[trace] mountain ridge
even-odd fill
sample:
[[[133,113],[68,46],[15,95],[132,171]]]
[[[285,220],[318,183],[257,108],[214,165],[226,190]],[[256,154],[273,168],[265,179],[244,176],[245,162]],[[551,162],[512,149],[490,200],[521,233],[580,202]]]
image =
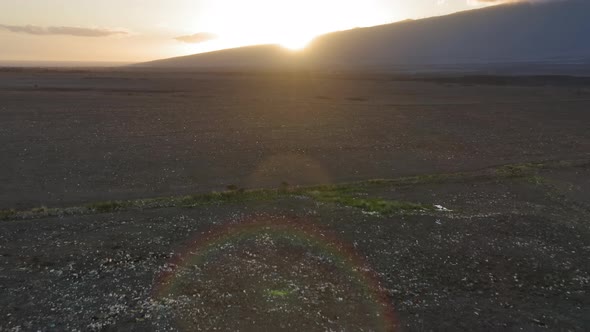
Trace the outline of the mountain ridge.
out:
[[[590,33],[590,20],[586,19],[590,11],[590,1],[576,0],[565,0],[543,3],[513,3],[460,12],[448,15],[416,20],[408,20],[382,25],[333,32],[316,37],[305,50],[297,52],[284,49],[277,45],[257,45],[160,60],[136,65],[141,67],[168,68],[279,68],[299,67],[326,68],[381,68],[404,65],[445,65],[523,62],[556,62],[587,61],[590,57],[590,40],[585,40]]]

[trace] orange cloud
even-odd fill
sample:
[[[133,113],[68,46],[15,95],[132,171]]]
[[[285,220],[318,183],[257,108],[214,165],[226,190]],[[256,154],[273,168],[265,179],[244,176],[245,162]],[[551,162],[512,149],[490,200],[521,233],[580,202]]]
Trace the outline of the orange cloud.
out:
[[[198,33],[190,35],[182,36],[175,38],[176,40],[187,43],[201,43],[216,39],[217,37],[216,35],[211,33],[201,32],[202,33]]]
[[[127,35],[128,32],[120,30],[116,30],[96,28],[69,27],[63,26],[43,27],[31,25],[24,25],[20,26],[0,24],[0,29],[15,33],[20,33],[43,36],[58,35],[66,35],[80,37],[105,37],[115,35]]]

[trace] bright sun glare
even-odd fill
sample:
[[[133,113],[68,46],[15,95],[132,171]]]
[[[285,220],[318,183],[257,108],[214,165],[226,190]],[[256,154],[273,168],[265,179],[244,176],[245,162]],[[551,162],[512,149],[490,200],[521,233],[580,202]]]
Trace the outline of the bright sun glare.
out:
[[[306,37],[302,37],[300,38],[294,38],[280,42],[279,43],[281,46],[290,50],[296,51],[304,49],[310,42],[312,38]]]
[[[302,50],[316,37],[327,32],[374,24],[382,18],[378,17],[382,11],[369,3],[357,2],[344,3],[340,0],[306,0],[292,1],[260,0],[240,1],[218,0],[210,3],[206,10],[207,14],[198,21],[199,27],[195,26],[192,30],[205,30],[221,37],[218,41],[213,41],[206,47],[223,48],[259,44],[278,44],[290,50]]]

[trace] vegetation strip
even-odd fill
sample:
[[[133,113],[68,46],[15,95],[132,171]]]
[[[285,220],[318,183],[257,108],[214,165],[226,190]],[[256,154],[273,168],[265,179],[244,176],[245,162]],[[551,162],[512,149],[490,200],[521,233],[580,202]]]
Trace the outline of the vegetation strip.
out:
[[[75,207],[57,208],[41,207],[19,211],[14,209],[0,210],[0,220],[24,220],[63,216],[86,215],[117,212],[135,209],[141,210],[146,209],[181,207],[187,208],[217,204],[257,201],[274,200],[282,197],[305,196],[320,202],[337,204],[361,209],[368,212],[383,214],[404,213],[436,210],[431,206],[409,202],[387,200],[376,198],[359,198],[351,195],[356,191],[371,187],[382,186],[404,186],[424,184],[458,182],[512,178],[523,178],[533,183],[541,183],[542,179],[537,174],[538,170],[581,166],[590,164],[589,158],[581,160],[553,161],[534,163],[513,164],[483,169],[478,171],[423,175],[390,179],[379,179],[339,184],[301,187],[291,187],[284,183],[277,189],[266,189],[244,190],[231,185],[228,191],[203,194],[142,199],[97,202]]]

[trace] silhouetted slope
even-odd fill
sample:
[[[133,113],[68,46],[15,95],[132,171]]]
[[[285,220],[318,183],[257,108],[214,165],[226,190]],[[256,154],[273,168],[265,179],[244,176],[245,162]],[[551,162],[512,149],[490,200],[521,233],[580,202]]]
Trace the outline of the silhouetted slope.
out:
[[[319,37],[310,48],[311,53],[316,61],[323,62],[330,59],[342,64],[350,62],[366,65],[462,63],[508,61],[529,61],[544,60],[556,57],[576,57],[590,54],[590,1],[567,1],[539,4],[522,3],[498,6],[416,21],[407,21],[394,24],[335,33]]]
[[[292,59],[292,52],[277,45],[259,45],[223,50],[219,51],[173,58],[161,60],[140,64],[140,66],[167,67],[217,67],[248,66],[252,67],[271,66],[283,66],[289,64]]]
[[[292,65],[323,67],[337,66],[356,67],[383,67],[399,65],[436,64],[458,64],[523,61],[569,61],[573,59],[587,59],[590,55],[590,1],[580,0],[571,0],[536,4],[522,3],[504,5],[463,12],[445,16],[331,33],[316,38],[304,52],[295,53],[270,45],[248,47],[157,61],[141,65],[156,67],[270,67]]]

